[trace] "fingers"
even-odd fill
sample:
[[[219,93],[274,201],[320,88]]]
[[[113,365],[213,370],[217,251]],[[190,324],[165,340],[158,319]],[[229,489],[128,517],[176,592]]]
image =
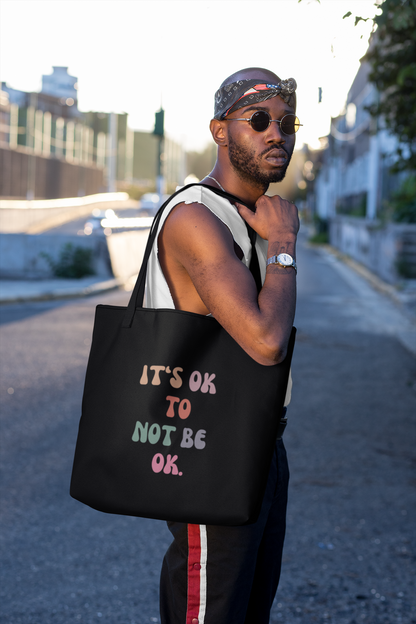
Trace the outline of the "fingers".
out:
[[[254,212],[244,205],[237,203],[235,204],[240,215],[263,239],[268,240],[273,237],[276,231],[283,233],[297,234],[299,227],[299,223],[296,206],[278,196],[271,197],[267,196],[261,196],[256,203],[256,212]]]
[[[250,223],[256,214],[246,206],[242,204],[236,202],[235,205],[240,215],[246,222],[250,224]]]

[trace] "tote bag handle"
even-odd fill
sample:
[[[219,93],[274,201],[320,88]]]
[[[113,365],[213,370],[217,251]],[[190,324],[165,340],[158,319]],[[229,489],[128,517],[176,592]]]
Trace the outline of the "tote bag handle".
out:
[[[196,186],[202,186],[232,202],[238,202],[247,205],[245,202],[233,195],[211,186],[197,183],[193,183],[182,187],[170,196],[166,202],[160,207],[155,216],[151,226],[139,274],[128,305],[122,324],[122,328],[130,328],[132,324],[136,308],[143,306],[146,275],[148,263],[152,248],[157,234],[160,221],[164,210],[173,198],[189,188]],[[256,232],[246,223],[248,233],[252,246],[252,260],[250,264],[250,269],[256,282],[257,288],[259,292],[261,288],[261,279],[257,253],[255,248]]]

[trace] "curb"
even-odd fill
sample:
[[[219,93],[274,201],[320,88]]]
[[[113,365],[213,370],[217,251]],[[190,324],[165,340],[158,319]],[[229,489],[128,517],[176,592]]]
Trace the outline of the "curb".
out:
[[[101,282],[98,282],[82,288],[70,288],[66,290],[45,290],[33,295],[0,295],[0,305],[41,301],[45,301],[65,299],[78,298],[95,295],[104,292],[117,289],[118,288],[125,285],[129,280],[125,280],[120,278],[115,278]]]
[[[408,315],[411,321],[416,322],[416,312],[409,309],[408,305],[412,303],[416,306],[416,283],[414,290],[406,292],[404,291],[400,292],[397,287],[387,283],[364,266],[347,255],[328,244],[315,244],[307,241],[307,245],[311,248],[318,248],[323,252],[336,258],[351,268],[368,282],[376,290],[382,294],[388,296],[393,302],[401,307],[403,312]]]

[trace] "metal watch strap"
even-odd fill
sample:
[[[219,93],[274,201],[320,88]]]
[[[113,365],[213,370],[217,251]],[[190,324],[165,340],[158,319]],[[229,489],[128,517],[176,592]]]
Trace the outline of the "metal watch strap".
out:
[[[274,255],[268,258],[266,267],[272,264],[274,264],[281,267],[286,269],[289,268],[294,268],[296,275],[297,273],[297,267],[296,263],[292,257],[292,263],[288,265],[286,265],[281,262],[279,262],[278,257],[279,253],[278,255]]]

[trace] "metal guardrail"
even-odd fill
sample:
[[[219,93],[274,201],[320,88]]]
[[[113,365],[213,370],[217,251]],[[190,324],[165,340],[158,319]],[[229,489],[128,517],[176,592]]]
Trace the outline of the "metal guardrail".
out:
[[[43,209],[64,208],[81,207],[99,203],[126,201],[130,198],[126,192],[115,192],[113,193],[102,193],[81,197],[44,200],[0,200],[0,209]]]

